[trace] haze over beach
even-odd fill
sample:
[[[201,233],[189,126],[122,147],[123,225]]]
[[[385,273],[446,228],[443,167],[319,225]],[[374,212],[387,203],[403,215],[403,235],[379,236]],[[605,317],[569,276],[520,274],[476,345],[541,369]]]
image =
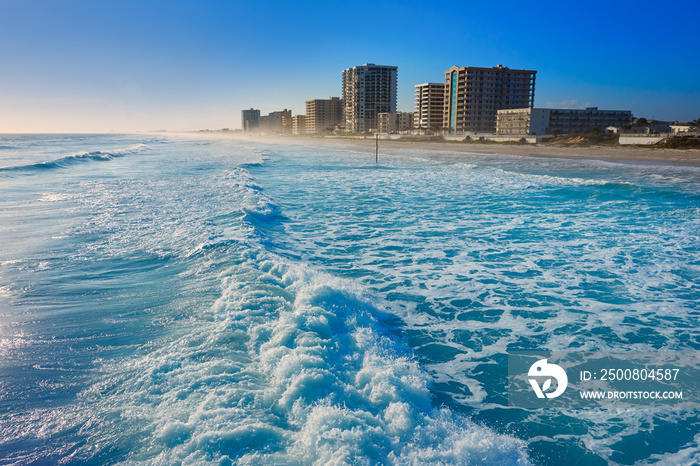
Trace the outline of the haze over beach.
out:
[[[516,465],[700,465],[700,112],[697,1],[665,6],[634,3],[398,2],[59,2],[0,2],[0,391],[0,465]]]

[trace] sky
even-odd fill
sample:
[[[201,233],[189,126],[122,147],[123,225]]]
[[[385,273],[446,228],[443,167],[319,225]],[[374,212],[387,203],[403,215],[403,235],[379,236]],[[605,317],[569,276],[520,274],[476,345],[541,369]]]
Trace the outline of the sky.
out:
[[[700,26],[700,0],[680,0],[667,4],[645,1],[474,1],[310,1],[120,0],[0,0],[0,133],[35,132],[115,132],[240,128],[241,109],[255,107],[265,114],[286,108],[303,115],[305,100],[341,96],[342,69],[367,63],[398,66],[398,111],[414,111],[414,84],[444,81],[444,71],[455,65],[488,67],[500,64],[511,68],[536,70],[535,107],[571,108],[598,107],[602,109],[631,110],[636,117],[685,121],[700,118]]]

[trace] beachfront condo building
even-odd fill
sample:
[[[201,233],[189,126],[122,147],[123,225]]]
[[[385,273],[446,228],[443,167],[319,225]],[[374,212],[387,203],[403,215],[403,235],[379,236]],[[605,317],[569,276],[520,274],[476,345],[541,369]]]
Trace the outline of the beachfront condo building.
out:
[[[306,115],[294,115],[292,118],[292,133],[296,135],[302,134],[306,134]]]
[[[338,97],[331,97],[328,99],[317,99],[306,101],[306,132],[310,134],[319,134],[332,131],[338,126],[344,125],[343,110],[343,101]]]
[[[444,95],[445,83],[424,83],[415,86],[415,95],[414,128],[420,130],[427,130],[440,131],[443,127],[444,99]]]
[[[260,110],[251,108],[251,109],[241,111],[242,129],[245,133],[256,131],[258,131],[260,123]]]
[[[531,108],[506,109],[497,111],[496,133],[502,135],[545,135],[557,132],[564,134],[576,131],[585,132],[594,129],[605,131],[610,127],[620,128],[625,125],[631,125],[632,112],[628,110],[600,110],[596,107],[591,107],[584,109],[565,109]]]
[[[267,115],[261,115],[258,130],[259,133],[269,133],[271,132],[270,123],[270,118],[269,114]]]
[[[347,132],[364,132],[377,130],[377,115],[381,113],[396,112],[397,100],[397,81],[398,67],[377,65],[369,63],[343,70],[343,93],[345,128]]]
[[[292,129],[292,114],[291,110],[285,109],[281,111],[271,112],[269,115],[269,132],[273,133],[282,134],[290,134]]]
[[[497,110],[533,107],[534,103],[535,81],[536,71],[512,69],[499,65],[491,68],[454,66],[445,72],[443,125],[450,133],[473,132],[495,133]]]
[[[383,113],[385,112],[377,114],[377,120],[378,132],[383,133],[396,133],[410,131],[413,129],[413,123],[414,117],[413,113],[399,112],[393,112]]]
[[[257,132],[262,133],[285,134],[291,134],[293,125],[291,110],[283,109],[285,110],[273,112],[267,115],[260,116],[259,124]]]

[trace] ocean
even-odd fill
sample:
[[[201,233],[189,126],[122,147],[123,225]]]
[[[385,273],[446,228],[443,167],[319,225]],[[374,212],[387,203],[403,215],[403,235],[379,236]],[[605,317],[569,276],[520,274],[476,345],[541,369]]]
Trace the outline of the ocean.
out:
[[[488,464],[700,464],[700,417],[697,409],[674,407],[587,409],[528,409],[508,406],[507,352],[522,350],[600,351],[696,351],[700,349],[700,167],[659,163],[615,162],[591,160],[438,153],[413,149],[382,149],[376,165],[373,149],[336,144],[248,141],[213,136],[113,135],[0,135],[0,464]]]

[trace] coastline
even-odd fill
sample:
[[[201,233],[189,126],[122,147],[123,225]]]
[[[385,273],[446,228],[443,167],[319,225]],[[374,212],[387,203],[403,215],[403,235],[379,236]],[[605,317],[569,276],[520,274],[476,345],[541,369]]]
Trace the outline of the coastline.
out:
[[[406,148],[441,153],[440,158],[454,160],[460,158],[459,153],[471,153],[542,158],[562,158],[616,161],[632,161],[689,165],[700,165],[700,149],[675,149],[644,146],[567,146],[543,144],[524,144],[440,142],[410,141],[379,139],[379,150],[386,149],[399,149]],[[188,133],[194,135],[208,137],[229,137],[238,139],[273,143],[278,142],[293,144],[311,144],[360,147],[374,150],[376,142],[374,138],[328,137],[286,136],[245,136],[222,133],[209,132],[204,134]],[[452,152],[453,156],[446,156],[446,152]]]
[[[407,148],[419,150],[442,152],[473,153],[545,158],[571,158],[619,161],[636,161],[660,163],[668,163],[692,165],[700,165],[700,149],[679,149],[657,148],[639,146],[635,147],[623,146],[596,146],[578,147],[556,146],[544,144],[499,144],[435,142],[416,142],[379,139],[379,145],[380,155],[382,149],[396,149]],[[376,143],[374,139],[334,138],[289,138],[288,141],[312,141],[321,143],[356,146],[374,149]]]

